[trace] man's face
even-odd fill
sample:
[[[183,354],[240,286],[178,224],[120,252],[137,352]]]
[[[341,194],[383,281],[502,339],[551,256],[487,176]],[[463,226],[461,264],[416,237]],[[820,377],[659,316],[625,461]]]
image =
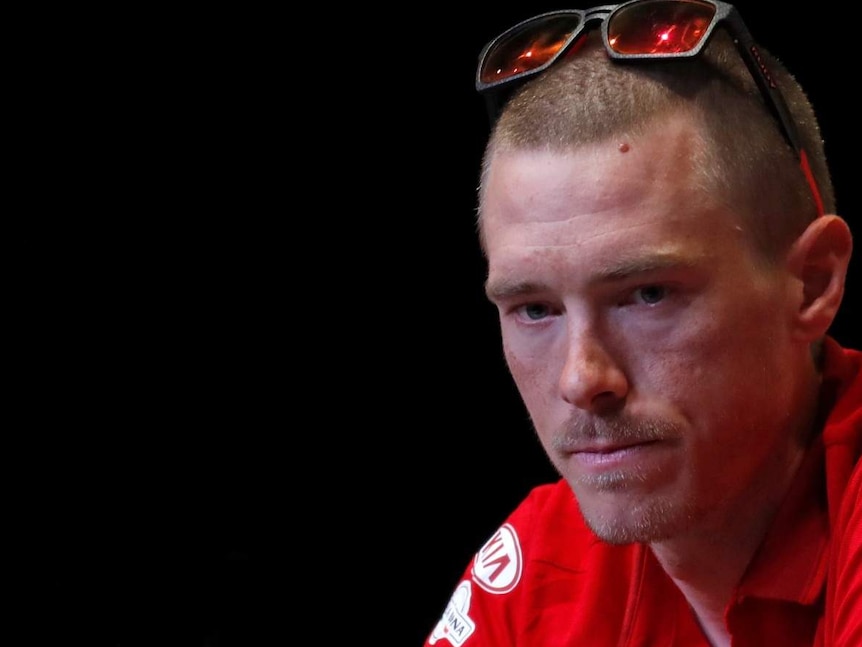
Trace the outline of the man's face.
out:
[[[800,450],[795,431],[803,387],[798,376],[807,351],[791,336],[793,279],[783,266],[769,268],[750,250],[743,219],[695,185],[692,157],[699,142],[692,128],[679,120],[627,141],[607,141],[567,154],[523,151],[498,154],[493,161],[484,196],[482,218],[489,264],[488,295],[498,308],[506,360],[545,451],[577,496],[585,518],[598,535],[612,542],[655,541],[718,527],[747,505],[757,505],[775,481],[783,483]]]

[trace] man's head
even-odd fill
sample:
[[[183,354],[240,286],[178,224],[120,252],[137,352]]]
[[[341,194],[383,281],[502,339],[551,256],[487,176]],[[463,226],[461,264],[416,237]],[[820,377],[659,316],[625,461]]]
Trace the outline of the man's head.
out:
[[[480,191],[480,231],[488,265],[487,293],[499,311],[506,360],[546,452],[576,493],[587,521],[609,541],[658,541],[687,531],[708,532],[751,507],[769,505],[796,466],[815,416],[818,378],[809,347],[825,334],[841,301],[851,242],[846,223],[832,214],[834,199],[816,122],[803,93],[783,70],[774,70],[797,122],[828,215],[820,216],[806,176],[729,39],[718,31],[705,52],[688,60],[612,62],[593,31],[578,51],[525,85],[505,107],[495,125],[484,159]]]
[[[655,127],[655,121],[674,112],[684,112],[699,121],[701,141],[697,181],[712,192],[722,193],[750,216],[750,235],[766,254],[775,254],[788,245],[817,214],[812,188],[795,153],[786,142],[759,89],[728,34],[720,28],[698,57],[674,60],[609,62],[599,29],[588,32],[574,49],[542,76],[540,82],[521,87],[496,123],[487,147],[482,179],[497,149],[524,148],[563,150],[617,135],[635,135]],[[783,65],[762,48],[759,53],[772,80],[782,89],[825,212],[835,213],[835,197],[818,123],[806,95]]]

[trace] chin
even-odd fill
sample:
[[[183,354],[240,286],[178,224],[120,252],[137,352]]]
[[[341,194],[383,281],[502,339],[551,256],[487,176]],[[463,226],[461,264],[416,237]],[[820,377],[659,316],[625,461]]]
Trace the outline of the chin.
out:
[[[656,497],[645,501],[635,502],[620,500],[614,503],[591,506],[587,504],[581,506],[583,515],[587,524],[597,537],[610,544],[649,543],[665,540],[682,533],[690,528],[694,520],[691,510],[680,504]]]
[[[648,524],[626,523],[619,523],[612,521],[587,519],[587,524],[598,538],[607,543],[617,545],[636,543],[650,543],[667,539],[673,536],[673,532],[665,528]]]

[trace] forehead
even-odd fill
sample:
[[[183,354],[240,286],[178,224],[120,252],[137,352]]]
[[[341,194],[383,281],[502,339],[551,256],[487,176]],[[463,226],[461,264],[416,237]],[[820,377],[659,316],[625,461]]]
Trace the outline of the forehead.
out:
[[[704,187],[699,139],[685,126],[675,126],[638,137],[617,138],[587,145],[574,151],[510,150],[495,153],[488,170],[482,204],[483,241],[492,269],[501,262],[518,258],[575,254],[583,260],[614,255],[636,257],[641,249],[652,255],[718,253],[720,244],[738,248],[744,232],[740,219],[724,205],[723,196],[708,192]]]
[[[679,110],[660,118],[656,117],[645,130],[637,134],[625,133],[607,136],[599,140],[559,147],[553,143],[524,147],[506,140],[505,132],[495,143],[486,174],[483,179],[482,208],[483,214],[494,209],[494,198],[531,200],[537,198],[528,192],[533,187],[542,193],[545,200],[556,198],[561,201],[568,201],[577,190],[579,199],[591,198],[599,208],[606,206],[612,208],[622,199],[641,199],[641,184],[663,183],[665,190],[691,190],[702,184],[705,175],[703,169],[707,164],[707,146],[692,116]]]

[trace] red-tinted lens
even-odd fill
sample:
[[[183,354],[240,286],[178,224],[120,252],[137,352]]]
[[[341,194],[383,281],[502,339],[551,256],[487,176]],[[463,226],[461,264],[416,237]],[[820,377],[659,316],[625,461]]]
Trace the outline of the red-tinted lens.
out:
[[[507,79],[542,66],[550,62],[570,40],[583,22],[578,14],[558,14],[537,18],[505,35],[492,45],[482,62],[479,79],[483,83],[489,84]]]
[[[701,43],[716,13],[716,8],[713,4],[694,0],[646,0],[621,7],[608,18],[608,43],[615,52],[626,55],[661,54],[682,54],[696,49]]]

